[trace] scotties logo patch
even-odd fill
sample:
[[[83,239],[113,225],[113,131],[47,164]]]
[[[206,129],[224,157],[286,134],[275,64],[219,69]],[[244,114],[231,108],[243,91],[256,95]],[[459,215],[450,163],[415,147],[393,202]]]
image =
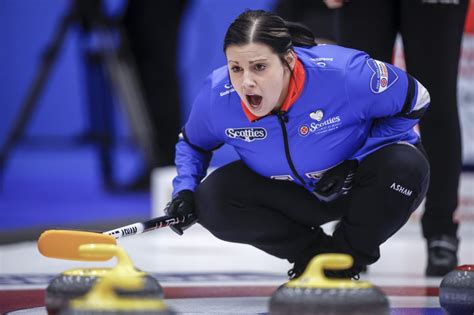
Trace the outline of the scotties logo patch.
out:
[[[266,138],[267,134],[267,133],[266,129],[262,128],[227,128],[225,131],[227,137],[234,139],[240,139],[247,142],[251,142],[255,140],[262,140]]]

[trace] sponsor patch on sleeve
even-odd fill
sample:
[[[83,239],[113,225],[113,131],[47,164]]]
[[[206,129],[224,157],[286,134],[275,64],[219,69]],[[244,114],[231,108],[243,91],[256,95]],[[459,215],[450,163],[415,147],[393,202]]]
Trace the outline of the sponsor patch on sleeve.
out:
[[[373,72],[370,82],[370,88],[373,93],[381,93],[389,88],[398,80],[398,76],[394,70],[383,62],[373,59],[368,59],[367,63],[369,67]]]

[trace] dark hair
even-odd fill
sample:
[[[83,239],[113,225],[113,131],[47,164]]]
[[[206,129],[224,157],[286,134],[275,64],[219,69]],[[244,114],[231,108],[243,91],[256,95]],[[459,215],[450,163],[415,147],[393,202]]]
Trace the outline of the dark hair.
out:
[[[288,50],[295,46],[313,46],[317,45],[313,33],[307,27],[302,24],[293,22],[286,21],[279,16],[263,10],[246,10],[235,19],[229,27],[225,36],[223,49],[225,54],[226,49],[231,45],[243,45],[251,43],[260,43],[268,45],[274,52],[282,57]]]

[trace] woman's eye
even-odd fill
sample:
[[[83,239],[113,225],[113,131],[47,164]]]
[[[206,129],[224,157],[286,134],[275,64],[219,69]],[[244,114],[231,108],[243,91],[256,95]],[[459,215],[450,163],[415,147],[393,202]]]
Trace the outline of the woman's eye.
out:
[[[261,71],[265,70],[266,66],[263,64],[257,64],[256,63],[255,68],[257,71]]]
[[[237,66],[233,66],[232,68],[231,66],[231,71],[235,73],[240,71],[241,69],[241,68]]]

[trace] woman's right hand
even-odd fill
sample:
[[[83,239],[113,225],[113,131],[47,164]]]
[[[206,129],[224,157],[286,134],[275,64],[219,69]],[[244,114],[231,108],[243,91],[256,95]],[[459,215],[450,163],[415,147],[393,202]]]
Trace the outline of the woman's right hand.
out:
[[[174,198],[169,202],[164,210],[165,213],[170,216],[185,216],[189,217],[190,214],[195,214],[194,193],[189,190],[183,190],[178,192]],[[183,231],[198,221],[195,218],[193,219],[189,219],[182,223],[169,226],[173,231],[180,235],[183,235]]]

